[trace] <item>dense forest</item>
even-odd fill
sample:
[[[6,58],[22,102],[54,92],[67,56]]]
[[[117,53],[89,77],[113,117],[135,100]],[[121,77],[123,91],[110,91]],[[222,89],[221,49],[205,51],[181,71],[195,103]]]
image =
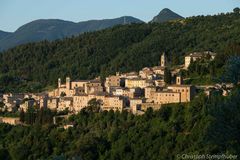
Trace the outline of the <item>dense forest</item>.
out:
[[[216,60],[210,62],[206,59],[202,59],[191,64],[188,71],[183,71],[183,75],[190,78],[188,83],[202,83],[199,79],[205,82],[222,81],[234,83],[234,88],[228,97],[223,97],[220,93],[216,92],[210,96],[200,93],[189,103],[184,103],[163,105],[160,110],[155,111],[148,109],[144,115],[137,115],[127,112],[100,111],[97,102],[92,101],[87,108],[82,110],[77,115],[73,115],[57,124],[53,124],[52,117],[58,114],[46,109],[28,109],[26,113],[20,112],[19,116],[24,125],[13,126],[5,124],[0,124],[0,159],[28,160],[33,159],[48,159],[63,160],[68,159],[99,160],[143,160],[147,159],[158,160],[177,159],[178,155],[187,154],[191,155],[202,154],[215,154],[236,155],[240,153],[240,100],[240,88],[238,83],[240,79],[240,18],[239,9],[234,12],[212,16],[200,16],[159,24],[136,24],[120,26],[96,32],[81,35],[52,42],[45,41],[19,46],[0,54],[0,92],[13,91],[17,92],[30,91],[40,91],[50,86],[54,86],[58,77],[70,76],[74,79],[89,79],[98,76],[104,77],[117,71],[123,72],[136,71],[146,66],[158,65],[160,54],[165,51],[172,65],[183,64],[183,55],[190,52],[208,50],[218,53]],[[72,124],[73,128],[64,129],[62,124]],[[191,79],[195,77],[201,77],[197,80]]]
[[[123,72],[132,71],[137,71],[146,66],[153,66],[158,64],[161,53],[165,51],[168,55],[169,60],[174,64],[179,64],[183,63],[183,55],[190,52],[197,51],[203,51],[207,50],[216,52],[220,54],[236,53],[240,53],[240,15],[238,11],[232,13],[222,14],[211,16],[200,16],[187,18],[183,20],[179,20],[158,24],[154,23],[144,24],[137,24],[118,26],[113,28],[91,33],[86,33],[78,36],[52,42],[44,41],[37,43],[31,43],[19,46],[0,54],[0,88],[2,92],[13,91],[17,92],[34,91],[40,91],[50,86],[55,86],[58,77],[64,78],[66,76],[70,76],[74,79],[90,79],[100,75],[103,78],[109,74],[113,74],[117,71]],[[211,72],[215,69],[220,67],[214,66]],[[201,76],[202,71],[198,71],[199,73]],[[224,63],[219,66],[224,66]],[[210,74],[210,71],[205,72]]]
[[[156,160],[176,159],[177,155],[186,154],[217,154],[236,155],[240,153],[240,149],[239,145],[240,141],[240,118],[240,100],[240,88],[236,88],[229,97],[223,97],[217,93],[210,97],[206,97],[204,94],[200,95],[189,104],[174,104],[163,106],[159,111],[154,111],[149,108],[143,116],[135,116],[127,112],[120,113],[111,111],[97,112],[90,109],[82,110],[80,113],[69,118],[68,123],[72,123],[75,127],[64,130],[62,127],[51,124],[40,125],[36,123],[32,126],[13,126],[0,124],[0,159],[15,159],[19,160],[36,159],[53,159],[57,160],[72,159],[76,159],[91,160],[96,159],[118,160],[122,159],[127,160],[143,160],[147,159]]]

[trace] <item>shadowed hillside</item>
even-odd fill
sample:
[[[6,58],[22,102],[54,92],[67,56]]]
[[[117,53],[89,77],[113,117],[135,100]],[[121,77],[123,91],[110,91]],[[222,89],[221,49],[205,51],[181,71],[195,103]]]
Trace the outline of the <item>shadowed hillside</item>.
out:
[[[183,55],[188,52],[197,51],[213,51],[217,53],[237,53],[237,47],[240,42],[240,15],[235,13],[223,14],[215,16],[201,16],[189,18],[183,20],[158,24],[137,24],[118,26],[113,28],[91,33],[86,33],[79,36],[51,42],[45,41],[37,43],[32,43],[16,47],[7,51],[0,55],[0,88],[5,91],[38,91],[49,85],[56,85],[56,81],[58,77],[64,78],[66,76],[70,76],[74,79],[89,79],[100,75],[103,77],[118,71],[122,72],[133,71],[137,71],[144,67],[157,65],[159,60],[160,54],[165,51],[168,55],[169,59],[176,64],[183,64]]]
[[[95,31],[119,25],[135,23],[142,23],[144,22],[140,20],[133,17],[127,16],[123,17],[122,17],[114,19],[94,20],[76,23],[68,21],[66,21],[55,19],[47,19],[37,20],[26,24],[22,26],[17,30],[13,33],[9,34],[4,34],[0,32],[0,50],[7,49],[18,45],[23,44],[30,42],[37,42],[43,40],[54,40],[72,36],[87,32]]]

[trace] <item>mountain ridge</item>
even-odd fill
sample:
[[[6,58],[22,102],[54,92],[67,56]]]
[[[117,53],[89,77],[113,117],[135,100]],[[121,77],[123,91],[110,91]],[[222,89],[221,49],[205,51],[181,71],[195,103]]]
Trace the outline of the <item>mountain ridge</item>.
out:
[[[7,32],[0,30],[0,40],[8,35],[13,34],[11,32]]]
[[[74,22],[66,20],[56,19],[40,19],[32,21],[21,26],[14,32],[8,32],[0,31],[0,51],[3,51],[19,45],[33,42],[37,42],[45,40],[51,41],[64,38],[78,35],[87,32],[91,32],[109,28],[113,27],[117,25],[122,25],[136,23],[145,23],[145,22],[137,18],[130,16],[123,16],[118,18],[108,19],[104,19],[96,20],[96,19],[78,22]],[[158,15],[154,17],[150,23],[161,23],[173,20],[179,19],[183,19],[183,17],[174,12],[167,8],[163,8]]]
[[[6,33],[8,32],[0,32],[0,51],[8,49],[16,46],[19,45],[31,42],[36,42],[44,40],[50,40],[50,41],[63,38],[77,35],[86,32],[97,31],[103,29],[109,28],[117,25],[121,25],[135,23],[145,23],[142,21],[134,17],[128,16],[123,16],[121,17],[112,19],[92,20],[85,21],[79,22],[73,22],[64,20],[56,19],[39,19],[25,24],[20,27],[14,32],[7,34]]]

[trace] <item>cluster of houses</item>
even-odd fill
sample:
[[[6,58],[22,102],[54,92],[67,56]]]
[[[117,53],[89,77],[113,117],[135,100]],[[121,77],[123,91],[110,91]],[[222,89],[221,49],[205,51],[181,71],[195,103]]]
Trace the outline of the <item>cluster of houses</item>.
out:
[[[12,125],[16,125],[21,124],[20,119],[21,118],[15,117],[0,117],[0,123],[4,123]]]
[[[3,102],[5,105],[3,109],[10,111],[17,109],[26,111],[28,107],[33,107],[33,106],[49,108],[53,110],[61,111],[67,110],[72,113],[76,113],[88,106],[89,101],[95,99],[100,101],[101,110],[107,110],[120,111],[127,110],[135,114],[143,114],[148,108],[159,109],[164,104],[190,102],[196,94],[196,86],[183,84],[183,79],[178,73],[178,71],[172,71],[172,77],[175,77],[174,84],[169,85],[165,84],[164,79],[167,66],[168,68],[166,55],[163,53],[160,60],[160,66],[142,68],[139,72],[121,73],[123,74],[117,73],[107,77],[104,82],[98,78],[91,80],[80,80],[72,81],[68,76],[64,84],[59,77],[57,88],[52,91],[36,94],[29,93],[17,94],[10,93],[2,95]],[[209,52],[201,52],[199,53],[192,53],[185,57],[185,65],[183,65],[182,69],[187,69],[190,63],[207,55],[213,60],[215,57],[215,53]]]

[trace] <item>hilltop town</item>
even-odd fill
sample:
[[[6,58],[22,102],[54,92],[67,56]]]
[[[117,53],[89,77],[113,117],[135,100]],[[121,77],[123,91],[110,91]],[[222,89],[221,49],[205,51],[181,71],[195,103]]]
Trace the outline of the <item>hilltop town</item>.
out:
[[[53,41],[41,41],[18,46],[0,53],[0,159],[81,159],[85,160],[100,159],[114,160],[118,159],[131,160],[149,159],[150,160],[181,159],[201,157],[217,159],[237,159],[240,152],[239,144],[240,104],[240,36],[240,20],[240,8],[235,8],[232,13],[204,16],[188,17],[184,19],[173,20],[158,24],[159,16],[149,23],[141,24],[126,24],[95,32],[86,33]],[[48,35],[42,27],[35,28],[42,34]],[[32,31],[25,26],[27,30],[18,30],[25,34]],[[47,26],[46,29],[56,33],[54,28]],[[37,31],[33,36],[38,36]],[[162,14],[166,15],[166,9]]]
[[[122,73],[117,73],[114,75],[109,76],[103,81],[98,77],[92,80],[76,80],[72,81],[70,77],[66,77],[65,83],[59,78],[57,82],[57,88],[53,90],[37,94],[27,93],[7,93],[2,96],[2,102],[5,104],[1,111],[10,111],[17,110],[26,112],[29,107],[46,108],[59,112],[68,110],[67,111],[72,114],[76,114],[88,106],[90,101],[96,101],[100,105],[100,110],[115,111],[121,111],[126,110],[135,114],[143,114],[148,108],[152,108],[154,110],[160,109],[163,104],[178,103],[183,103],[190,102],[197,94],[199,89],[202,89],[208,95],[210,95],[212,90],[222,90],[223,95],[227,95],[229,91],[227,88],[231,88],[231,85],[227,87],[225,86],[217,85],[197,86],[184,84],[183,78],[181,74],[181,70],[187,70],[191,63],[197,60],[205,58],[209,60],[214,60],[216,53],[207,51],[205,52],[197,52],[191,53],[185,56],[185,64],[175,67],[168,67],[170,66],[165,53],[162,54],[159,62],[160,66],[150,67],[146,67],[138,72]]]

